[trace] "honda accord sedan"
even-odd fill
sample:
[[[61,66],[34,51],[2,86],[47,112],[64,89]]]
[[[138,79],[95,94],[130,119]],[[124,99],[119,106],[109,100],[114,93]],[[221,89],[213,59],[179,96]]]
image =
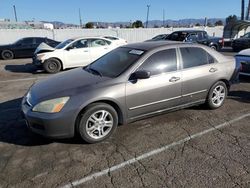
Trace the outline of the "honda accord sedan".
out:
[[[22,104],[22,111],[29,128],[36,133],[49,137],[63,138],[68,137],[73,137],[77,132],[87,143],[94,143],[102,141],[112,135],[119,124],[124,124],[161,113],[175,110],[205,103],[213,110],[222,106],[224,102],[231,84],[236,76],[238,71],[236,67],[235,60],[229,59],[217,52],[205,46],[197,44],[188,44],[176,42],[159,41],[157,42],[149,42],[130,44],[116,49],[108,53],[89,65],[52,76],[46,80],[41,81],[33,85],[23,99]]]

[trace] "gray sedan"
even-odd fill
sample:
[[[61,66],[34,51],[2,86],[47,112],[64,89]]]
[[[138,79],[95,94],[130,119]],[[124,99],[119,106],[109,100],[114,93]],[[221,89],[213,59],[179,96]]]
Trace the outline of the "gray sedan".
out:
[[[22,104],[22,111],[30,129],[35,132],[44,136],[60,138],[73,137],[77,132],[87,143],[94,143],[102,141],[113,134],[118,124],[124,124],[164,112],[175,110],[205,103],[213,110],[222,106],[224,102],[231,84],[237,77],[238,71],[234,60],[229,59],[217,52],[207,47],[196,44],[189,44],[173,42],[160,41],[162,42],[149,42],[132,44],[120,47],[103,56],[91,64],[85,67],[76,69],[55,75],[46,80],[41,81],[33,85],[23,99]]]

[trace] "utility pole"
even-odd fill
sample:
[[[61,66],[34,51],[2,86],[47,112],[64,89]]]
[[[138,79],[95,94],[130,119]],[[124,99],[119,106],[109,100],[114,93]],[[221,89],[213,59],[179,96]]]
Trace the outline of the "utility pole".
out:
[[[81,11],[79,7],[79,18],[80,24],[80,28],[82,28],[82,24]]]
[[[245,4],[245,0],[242,0],[241,3],[241,20],[244,20]]]
[[[146,24],[146,28],[148,28],[148,23],[149,15],[149,11],[150,5],[147,5],[147,17]]]
[[[163,9],[163,22],[162,26],[165,27],[165,9]]]
[[[17,19],[16,8],[14,4],[13,6],[15,18],[16,23],[18,20]]]
[[[248,1],[248,5],[246,15],[246,20],[249,20],[250,8],[250,0]]]

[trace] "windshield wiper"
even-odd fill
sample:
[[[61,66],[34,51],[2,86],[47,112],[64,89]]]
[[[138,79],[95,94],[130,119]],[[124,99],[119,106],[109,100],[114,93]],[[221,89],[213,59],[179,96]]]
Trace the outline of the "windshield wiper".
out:
[[[91,72],[102,77],[102,73],[97,70],[92,68],[89,66],[88,66],[84,69],[87,70],[89,72]]]

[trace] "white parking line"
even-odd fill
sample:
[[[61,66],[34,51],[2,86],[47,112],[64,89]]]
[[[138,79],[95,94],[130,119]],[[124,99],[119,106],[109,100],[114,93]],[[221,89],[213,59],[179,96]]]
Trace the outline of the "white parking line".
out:
[[[119,164],[106,169],[96,173],[90,175],[78,180],[76,180],[65,185],[60,188],[69,188],[73,187],[86,183],[86,182],[97,178],[108,174],[119,169],[123,168],[128,165],[135,163],[139,161],[150,157],[165,151],[175,146],[177,146],[186,142],[192,139],[197,138],[216,130],[223,128],[232,124],[245,118],[250,116],[250,113],[249,113],[229,121],[213,127],[209,129],[203,131],[189,136],[183,139],[164,146],[151,151],[134,158],[131,159],[127,161],[125,161]]]
[[[6,80],[0,81],[0,83],[5,83],[12,82],[23,81],[34,80],[42,78],[46,78],[48,76],[39,76],[41,77],[29,78],[18,79]]]

